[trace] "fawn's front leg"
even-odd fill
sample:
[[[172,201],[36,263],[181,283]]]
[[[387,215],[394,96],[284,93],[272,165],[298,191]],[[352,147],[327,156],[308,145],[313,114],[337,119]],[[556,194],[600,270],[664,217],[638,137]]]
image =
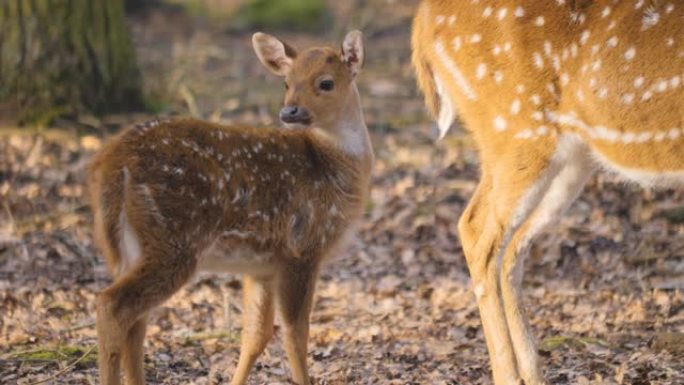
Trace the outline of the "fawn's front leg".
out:
[[[318,269],[310,263],[297,263],[284,269],[277,280],[277,290],[279,310],[284,328],[284,343],[294,382],[300,385],[309,385],[310,381],[308,373],[307,359],[308,349],[309,320]]]
[[[239,385],[244,384],[257,357],[262,353],[273,334],[274,308],[274,283],[272,277],[265,278],[245,276],[243,280],[243,321],[241,337],[241,346],[239,359],[236,371],[230,385]]]

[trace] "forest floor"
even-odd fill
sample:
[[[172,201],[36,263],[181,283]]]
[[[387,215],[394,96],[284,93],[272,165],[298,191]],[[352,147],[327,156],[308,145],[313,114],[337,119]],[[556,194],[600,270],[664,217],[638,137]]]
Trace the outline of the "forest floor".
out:
[[[311,373],[319,384],[491,384],[490,370],[478,314],[456,228],[457,220],[478,182],[477,155],[467,134],[457,127],[443,141],[435,142],[433,125],[424,113],[422,98],[416,90],[409,62],[409,20],[415,1],[394,1],[392,14],[382,14],[381,1],[369,1],[369,9],[343,20],[365,27],[368,65],[359,82],[377,158],[369,206],[353,244],[323,267],[312,316],[309,360]],[[553,384],[684,384],[684,190],[650,191],[621,183],[608,174],[596,175],[557,226],[537,242],[525,266],[524,296],[549,381]],[[89,158],[113,132],[131,122],[148,119],[150,115],[138,114],[55,122],[60,129],[33,130],[0,129],[0,384],[33,384],[45,379],[54,384],[96,384],[94,296],[110,282],[103,261],[91,243],[91,218],[84,194],[84,171]],[[230,33],[189,20],[181,13],[153,13],[131,20],[147,90],[166,99],[165,112],[194,115],[216,121],[273,124],[283,86],[259,65],[249,46],[249,33]],[[226,384],[236,366],[239,348],[241,283],[237,276],[201,274],[152,315],[146,346],[145,373],[150,384]],[[258,361],[250,378],[250,384],[288,383],[288,370],[277,328],[276,337]],[[313,42],[302,34],[285,34],[300,47]],[[343,28],[314,42],[340,38]]]

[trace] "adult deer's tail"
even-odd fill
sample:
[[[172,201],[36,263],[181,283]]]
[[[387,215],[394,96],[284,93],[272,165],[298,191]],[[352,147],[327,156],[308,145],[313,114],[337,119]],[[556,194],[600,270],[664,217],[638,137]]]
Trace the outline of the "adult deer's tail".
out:
[[[415,71],[419,88],[423,91],[427,107],[430,113],[437,121],[440,133],[440,138],[444,136],[454,121],[456,116],[454,105],[452,99],[447,90],[444,81],[436,71],[433,61],[435,57],[434,50],[437,39],[434,19],[430,11],[430,0],[423,0],[420,4],[413,22],[412,39],[412,61]]]
[[[436,118],[439,112],[439,99],[433,73],[426,50],[428,49],[433,39],[427,34],[430,28],[429,9],[429,3],[422,1],[419,6],[415,17],[413,23],[411,43],[412,49],[412,63],[414,67],[417,79],[418,86],[424,94],[427,107],[431,115]]]

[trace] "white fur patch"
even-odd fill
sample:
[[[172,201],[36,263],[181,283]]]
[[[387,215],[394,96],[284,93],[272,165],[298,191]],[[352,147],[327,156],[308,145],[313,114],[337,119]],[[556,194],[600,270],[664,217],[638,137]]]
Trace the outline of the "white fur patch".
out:
[[[456,112],[452,100],[443,83],[441,78],[436,74],[435,75],[436,89],[440,99],[440,106],[437,121],[439,132],[439,139],[442,139],[446,134],[455,120],[456,116]]]
[[[567,154],[565,163],[560,171],[553,179],[547,191],[533,213],[530,224],[524,237],[517,245],[519,252],[528,247],[533,238],[553,222],[558,220],[580,193],[588,178],[594,173],[596,166],[585,145],[580,140],[568,142],[565,147]]]
[[[469,82],[448,53],[442,41],[439,40],[435,42],[435,50],[442,63],[463,93],[468,99],[473,101],[478,99],[477,94]]]
[[[139,239],[135,230],[130,223],[124,210],[122,210],[120,216],[119,224],[120,238],[119,246],[120,260],[118,268],[118,273],[119,275],[129,270],[141,257],[141,247]]]
[[[137,233],[130,223],[126,214],[124,206],[121,211],[119,218],[119,251],[120,257],[117,275],[121,275],[135,265],[137,261],[141,258],[141,245]],[[128,189],[130,181],[130,173],[128,169],[124,167],[123,171],[124,177],[124,190]]]
[[[510,222],[506,224],[506,230],[496,258],[497,275],[501,276],[502,261],[503,257],[512,237],[518,229],[529,217],[539,205],[550,187],[553,180],[568,161],[568,157],[572,156],[577,150],[578,146],[582,145],[581,139],[574,135],[560,135],[554,153],[546,169],[540,172],[539,176],[536,182],[530,186],[517,203],[512,216]]]
[[[594,157],[598,160],[598,163],[610,172],[612,172],[629,181],[644,187],[655,188],[677,188],[684,187],[684,170],[676,171],[660,172],[624,167],[614,163],[599,153],[593,153]]]

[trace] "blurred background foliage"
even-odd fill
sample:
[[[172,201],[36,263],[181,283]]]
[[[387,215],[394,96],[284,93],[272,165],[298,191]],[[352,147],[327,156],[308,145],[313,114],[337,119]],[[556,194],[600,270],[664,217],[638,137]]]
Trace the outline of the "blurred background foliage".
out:
[[[363,29],[371,49],[376,45],[376,54],[369,55],[369,63],[379,56],[376,82],[370,91],[381,96],[408,96],[396,79],[390,80],[387,74],[399,72],[410,77],[407,36],[415,0],[75,0],[66,2],[55,0],[3,0],[0,4],[0,124],[32,127],[59,126],[69,121],[101,128],[103,118],[115,114],[125,115],[133,111],[166,115],[183,114],[217,121],[240,117],[249,120],[255,116],[265,124],[273,123],[266,117],[280,102],[280,80],[263,77],[251,50],[249,38],[256,29],[274,33],[296,45],[337,41],[351,28]],[[415,94],[412,84],[409,94]]]
[[[207,18],[214,22],[226,23],[227,28],[234,30],[242,30],[250,28],[284,29],[290,31],[320,32],[332,21],[328,6],[324,0],[191,0],[168,0],[168,3],[179,6],[198,16]]]
[[[13,115],[15,119],[21,122],[36,124],[47,124],[58,116],[71,115],[85,111],[98,114],[117,111],[142,108],[141,79],[136,65],[135,56],[124,20],[124,7],[121,0],[84,0],[62,1],[40,0],[3,0],[0,4],[0,109]]]
[[[5,0],[0,3],[0,114],[2,121],[32,126],[47,126],[57,118],[69,118],[81,115],[101,116],[105,114],[139,110],[159,112],[165,108],[164,97],[157,93],[144,95],[142,81],[125,16],[148,14],[152,10],[182,11],[229,31],[238,32],[253,28],[276,29],[295,31],[322,32],[332,18],[325,0],[82,0],[65,1],[44,0]]]

